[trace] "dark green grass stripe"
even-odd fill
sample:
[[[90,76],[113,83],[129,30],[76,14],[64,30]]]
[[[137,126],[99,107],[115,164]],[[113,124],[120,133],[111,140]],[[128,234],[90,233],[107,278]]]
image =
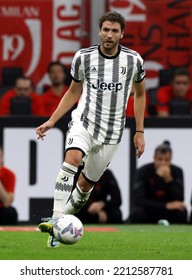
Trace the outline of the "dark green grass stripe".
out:
[[[155,226],[139,226],[121,225],[119,226],[114,226],[121,231],[115,232],[84,232],[84,235],[80,242],[73,245],[63,245],[57,249],[47,248],[46,243],[48,235],[40,232],[0,232],[0,259],[3,260],[83,260],[164,260],[192,260],[192,226],[171,226],[167,227]]]

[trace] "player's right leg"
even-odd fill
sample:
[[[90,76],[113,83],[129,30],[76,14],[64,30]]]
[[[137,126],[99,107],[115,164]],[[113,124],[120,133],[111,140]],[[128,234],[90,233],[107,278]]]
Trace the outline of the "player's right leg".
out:
[[[54,202],[53,213],[52,218],[50,218],[46,220],[39,224],[39,228],[42,232],[46,232],[49,233],[47,244],[48,247],[59,247],[60,243],[59,242],[53,235],[53,226],[56,220],[64,214],[64,212],[65,206],[68,200],[72,190],[73,186],[74,177],[76,173],[78,168],[73,164],[69,164],[65,160],[60,170],[56,180],[54,195]],[[76,158],[78,158],[80,163],[82,157],[82,153],[80,151],[76,151]],[[73,155],[75,158],[75,151],[74,153],[72,150],[68,152]]]
[[[59,247],[60,244],[58,240],[54,238],[53,233],[52,235],[53,227],[53,226],[56,220],[63,215],[65,207],[71,193],[73,186],[74,177],[76,173],[78,168],[74,165],[68,163],[64,161],[64,162],[60,170],[56,180],[54,195],[54,201],[53,214],[52,218],[49,219],[39,224],[39,228],[42,232],[46,232],[50,234],[49,235],[47,243],[48,247]],[[80,153],[79,150],[78,153]],[[81,154],[80,157],[81,159]]]
[[[74,177],[77,172],[78,168],[79,167],[75,166],[79,163],[77,161],[76,165],[72,164],[66,162],[66,160],[65,160],[61,168],[57,177],[55,186],[54,195],[53,215],[53,218],[58,218],[62,216],[64,212],[65,206],[68,200],[70,195],[73,188]],[[73,157],[79,158],[78,159],[80,163],[82,156],[81,152],[77,151],[75,152],[77,153],[73,153]],[[72,154],[72,151],[70,151],[70,154]]]
[[[65,160],[60,170],[56,180],[54,195],[54,202],[53,213],[52,218],[47,221],[40,223],[39,227],[41,231],[49,233],[48,243],[48,247],[59,247],[57,246],[52,246],[54,242],[54,244],[59,243],[52,235],[52,231],[54,222],[60,217],[64,214],[66,204],[71,194],[72,189],[74,181],[74,177],[82,160],[83,155],[85,155],[89,148],[89,144],[87,138],[88,134],[87,131],[78,124],[72,126],[68,134],[67,133],[66,145]]]
[[[42,218],[42,220],[43,222],[39,224],[39,230],[40,228],[41,232],[44,232],[49,233],[49,235],[47,241],[47,246],[49,247],[56,248],[60,246],[60,242],[54,237],[53,232],[53,226],[57,219],[49,218]]]

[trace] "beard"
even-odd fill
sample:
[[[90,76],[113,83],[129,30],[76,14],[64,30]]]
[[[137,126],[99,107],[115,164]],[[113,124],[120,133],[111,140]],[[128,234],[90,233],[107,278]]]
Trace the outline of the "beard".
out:
[[[118,44],[111,41],[103,41],[102,46],[103,44],[103,48],[107,50],[111,50],[115,48],[116,46]]]
[[[116,51],[119,42],[109,41],[103,40],[101,44],[102,46],[103,52],[107,54],[112,55],[112,51],[113,53],[115,49]]]

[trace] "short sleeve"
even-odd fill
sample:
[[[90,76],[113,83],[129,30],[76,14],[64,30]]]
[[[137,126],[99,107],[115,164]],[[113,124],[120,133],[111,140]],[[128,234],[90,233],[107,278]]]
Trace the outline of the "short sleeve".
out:
[[[145,72],[143,60],[139,54],[138,54],[137,58],[136,71],[134,78],[134,82],[138,83],[142,82],[146,75],[146,70]]]
[[[82,62],[80,51],[77,51],[72,61],[71,67],[71,71],[70,72],[73,79],[77,82],[79,82],[83,80]]]

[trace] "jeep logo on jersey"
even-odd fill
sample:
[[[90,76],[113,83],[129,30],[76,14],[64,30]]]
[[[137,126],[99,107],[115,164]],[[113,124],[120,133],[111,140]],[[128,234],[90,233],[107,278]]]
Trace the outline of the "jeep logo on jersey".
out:
[[[103,81],[102,81],[99,79],[97,79],[95,84],[92,84],[92,88],[96,89],[96,90],[100,89],[102,91],[108,90],[113,92],[117,92],[123,88],[123,87],[122,83],[116,83],[110,82],[112,83],[107,83]]]

